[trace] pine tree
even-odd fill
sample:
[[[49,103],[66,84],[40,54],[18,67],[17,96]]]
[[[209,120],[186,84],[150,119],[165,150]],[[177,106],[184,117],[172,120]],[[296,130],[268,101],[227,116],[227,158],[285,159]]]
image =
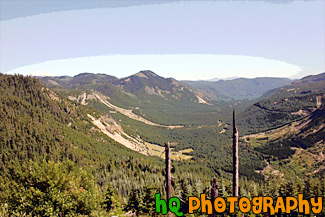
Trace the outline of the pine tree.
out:
[[[154,212],[155,208],[155,192],[156,194],[158,189],[155,187],[146,186],[145,188],[144,186],[144,192],[143,203],[141,209],[142,213],[148,213],[146,214]]]
[[[138,189],[134,189],[129,196],[127,204],[125,208],[125,211],[130,211],[135,212],[137,216],[139,216],[141,209],[141,208],[143,204],[141,197],[140,192]]]
[[[111,184],[109,184],[107,188],[105,196],[104,205],[107,211],[109,211],[113,208],[114,208],[115,203],[114,205],[115,198],[114,197],[114,192]]]

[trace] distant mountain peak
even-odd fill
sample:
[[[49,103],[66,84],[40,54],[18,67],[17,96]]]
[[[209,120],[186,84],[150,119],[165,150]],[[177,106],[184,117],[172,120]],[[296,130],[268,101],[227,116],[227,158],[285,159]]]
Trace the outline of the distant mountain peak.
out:
[[[80,73],[72,77],[88,76],[91,75],[96,75],[94,73],[84,72],[82,73]]]
[[[143,70],[145,71],[141,71],[133,75],[140,77],[148,78],[149,77],[154,77],[159,76],[150,70]]]
[[[238,77],[227,77],[225,78],[214,78],[206,80],[207,81],[215,82],[223,80],[225,81],[226,80],[232,80],[240,78]]]

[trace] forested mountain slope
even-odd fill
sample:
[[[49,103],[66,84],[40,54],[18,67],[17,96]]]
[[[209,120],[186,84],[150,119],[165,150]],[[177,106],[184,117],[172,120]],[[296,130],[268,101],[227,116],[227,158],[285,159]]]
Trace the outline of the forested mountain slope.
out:
[[[325,73],[309,76],[293,82],[286,86],[269,91],[262,99],[250,106],[241,113],[239,117],[239,125],[242,130],[247,133],[252,133],[278,127],[289,122],[305,117],[318,108],[319,108],[324,104],[325,94]]]
[[[264,158],[267,160],[280,171],[286,171],[294,174],[303,176],[313,174],[317,174],[324,177],[325,173],[325,159],[324,155],[325,151],[325,143],[324,139],[325,131],[325,106],[322,106],[314,111],[306,117],[298,121],[295,121],[278,128],[260,133],[246,136],[243,137],[244,143],[248,144],[255,147],[255,150],[263,154]]]

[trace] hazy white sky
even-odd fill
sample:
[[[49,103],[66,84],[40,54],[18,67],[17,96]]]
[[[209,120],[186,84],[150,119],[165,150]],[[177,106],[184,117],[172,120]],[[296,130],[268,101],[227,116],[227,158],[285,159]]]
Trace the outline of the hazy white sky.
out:
[[[111,1],[84,1],[78,6],[77,1],[71,1],[60,8],[61,1],[42,1],[12,1],[1,1],[2,14],[0,24],[0,71],[8,73],[59,75],[73,75],[84,72],[104,73],[122,77],[144,70],[151,70],[162,76],[195,80],[202,79],[234,77],[260,77],[271,76],[282,77],[301,76],[309,74],[317,74],[325,71],[325,0],[307,1],[246,1],[164,1]],[[36,11],[37,5],[41,6]]]

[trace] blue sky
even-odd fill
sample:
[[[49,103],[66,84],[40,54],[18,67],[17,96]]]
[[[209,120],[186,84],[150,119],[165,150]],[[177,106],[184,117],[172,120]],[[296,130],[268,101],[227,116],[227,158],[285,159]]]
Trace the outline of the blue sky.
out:
[[[123,77],[144,70],[152,70],[164,77],[192,80],[233,77],[300,77],[310,74],[317,74],[325,71],[325,0],[307,1],[277,1],[273,0],[257,1],[241,1],[237,0],[223,1],[103,1],[7,1],[1,0],[0,43],[0,72],[40,75],[73,75],[84,72],[103,73]]]

